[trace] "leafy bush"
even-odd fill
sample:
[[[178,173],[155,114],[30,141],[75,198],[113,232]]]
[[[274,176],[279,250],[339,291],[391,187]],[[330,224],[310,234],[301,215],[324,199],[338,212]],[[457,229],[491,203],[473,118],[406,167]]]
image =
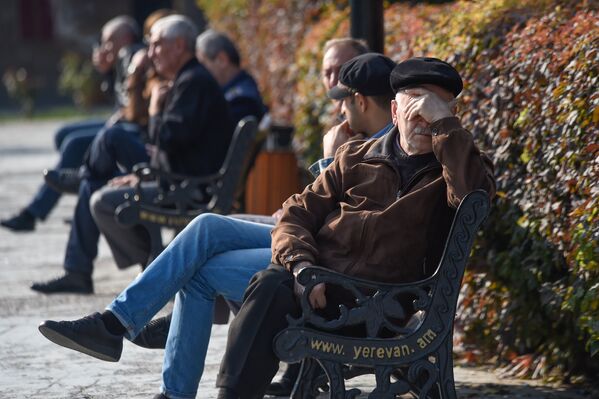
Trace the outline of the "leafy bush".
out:
[[[485,258],[489,269],[482,275],[467,281],[465,288],[476,305],[461,315],[463,324],[469,328],[470,338],[486,343],[486,348],[507,356],[510,351],[540,354],[532,370],[538,366],[541,373],[555,366],[566,372],[579,372],[597,367],[597,360],[592,366],[589,353],[594,357],[599,350],[599,276],[598,253],[599,223],[597,143],[597,66],[599,60],[596,25],[599,20],[598,13],[565,5],[543,15],[532,17],[522,26],[516,24],[497,47],[471,48],[455,55],[455,60],[462,60],[463,72],[471,84],[464,97],[464,118],[473,132],[493,156],[500,190],[495,211],[485,232],[485,245],[480,245],[477,255]]]
[[[61,59],[61,73],[59,79],[59,88],[62,93],[67,93],[71,95],[75,104],[87,108],[101,101],[103,97],[100,87],[100,79],[91,62],[92,61],[84,60],[78,55],[74,53],[68,53]]]
[[[25,116],[29,117],[33,114],[35,102],[35,94],[34,85],[31,80],[26,69],[21,67],[16,70],[10,68],[6,70],[2,76],[2,82],[9,96],[14,99],[19,103],[21,110]]]

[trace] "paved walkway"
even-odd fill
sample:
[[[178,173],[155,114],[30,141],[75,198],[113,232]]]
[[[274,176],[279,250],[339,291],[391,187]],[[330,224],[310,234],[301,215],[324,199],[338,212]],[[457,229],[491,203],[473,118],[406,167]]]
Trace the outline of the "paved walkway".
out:
[[[102,242],[94,276],[96,294],[92,296],[66,295],[47,296],[35,293],[28,288],[32,281],[48,279],[60,274],[68,230],[63,219],[70,217],[75,200],[74,196],[66,196],[45,223],[39,224],[35,233],[15,234],[0,228],[0,398],[103,398],[150,398],[159,391],[162,351],[141,349],[126,341],[120,363],[107,363],[54,345],[41,336],[36,327],[43,319],[72,319],[101,309],[135,277],[139,270],[134,268],[119,272],[112,261],[106,245]],[[41,169],[54,165],[56,154],[52,148],[53,133],[60,124],[55,122],[0,124],[0,218],[19,210],[33,195],[41,181]],[[457,367],[455,373],[460,398],[562,398],[574,399],[592,397],[580,391],[546,386],[538,383],[498,378],[492,373],[479,369]],[[227,326],[214,326],[203,378],[199,390],[198,398],[216,398],[215,378],[225,345]],[[365,376],[349,385],[373,386],[373,381]]]

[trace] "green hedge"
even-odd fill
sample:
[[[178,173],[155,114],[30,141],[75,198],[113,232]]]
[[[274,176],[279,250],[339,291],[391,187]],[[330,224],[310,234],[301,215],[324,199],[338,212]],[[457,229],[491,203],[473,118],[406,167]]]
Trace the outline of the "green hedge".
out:
[[[437,54],[452,61],[465,77],[467,88],[463,95],[462,119],[480,143],[493,157],[499,188],[495,209],[475,252],[479,267],[467,277],[460,318],[468,340],[491,353],[507,358],[516,353],[533,353],[534,362],[528,366],[531,374],[566,375],[597,371],[599,346],[599,245],[598,127],[599,118],[598,71],[599,15],[590,2],[564,1],[490,1],[484,4],[458,3],[449,10],[450,14],[439,18],[434,33],[418,37],[413,47],[422,53]]]
[[[479,349],[483,359],[509,360],[519,355],[530,355],[525,372],[534,377],[565,376],[596,373],[599,368],[599,153],[598,132],[599,116],[598,71],[599,19],[597,1],[549,0],[490,0],[482,2],[462,1],[447,5],[423,5],[387,4],[385,12],[387,53],[397,61],[413,55],[430,55],[449,60],[462,72],[466,87],[461,97],[460,115],[465,126],[473,132],[476,141],[495,161],[499,192],[491,215],[475,247],[472,265],[465,278],[457,323],[464,329],[464,344]],[[213,5],[207,14],[215,27],[228,30],[234,34],[255,30],[249,43],[245,33],[238,37],[246,52],[259,52],[261,60],[249,64],[271,100],[275,113],[296,126],[296,143],[306,164],[318,157],[322,133],[329,119],[319,74],[322,44],[328,39],[348,34],[347,1],[284,2],[272,0],[216,3],[199,0]],[[291,26],[294,36],[271,34]],[[261,52],[262,47],[280,49],[273,54]],[[255,16],[243,19],[232,18],[241,14]],[[225,9],[235,2],[235,10]]]

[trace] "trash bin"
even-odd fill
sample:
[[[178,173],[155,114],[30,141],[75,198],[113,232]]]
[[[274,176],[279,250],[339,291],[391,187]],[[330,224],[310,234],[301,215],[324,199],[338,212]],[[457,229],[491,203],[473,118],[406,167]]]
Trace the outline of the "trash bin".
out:
[[[263,150],[258,156],[252,170],[249,175],[246,183],[245,212],[255,214],[270,215],[281,207],[282,203],[290,196],[300,191],[299,171],[296,158],[291,148],[293,132],[293,126],[273,125],[269,130]]]

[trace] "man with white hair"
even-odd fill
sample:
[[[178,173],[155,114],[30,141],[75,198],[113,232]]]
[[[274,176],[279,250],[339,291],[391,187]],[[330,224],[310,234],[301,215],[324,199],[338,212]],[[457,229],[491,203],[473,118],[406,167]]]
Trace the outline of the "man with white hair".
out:
[[[208,71],[195,58],[195,39],[198,31],[190,20],[180,15],[171,15],[160,20],[152,27],[148,54],[158,72],[168,83],[153,88],[149,108],[149,128],[151,165],[177,174],[199,176],[215,173],[222,165],[232,137],[233,129],[227,104],[220,87]],[[65,275],[46,282],[33,284],[31,289],[45,293],[68,292],[89,294],[93,292],[92,274],[94,260],[96,256],[100,229],[104,232],[117,264],[120,268],[139,263],[146,265],[149,249],[148,231],[142,226],[123,228],[116,223],[113,216],[117,207],[126,200],[125,196],[133,193],[137,179],[134,173],[116,177],[95,170],[92,164],[81,184],[64,263]],[[125,150],[109,142],[115,138],[108,134],[102,134],[95,139],[90,152],[94,152],[96,148],[113,148],[116,163],[121,164],[119,157],[129,157],[128,170],[133,164],[130,159],[131,154],[145,151],[143,142],[128,142]],[[157,192],[156,185],[149,183],[144,189],[149,197]]]

